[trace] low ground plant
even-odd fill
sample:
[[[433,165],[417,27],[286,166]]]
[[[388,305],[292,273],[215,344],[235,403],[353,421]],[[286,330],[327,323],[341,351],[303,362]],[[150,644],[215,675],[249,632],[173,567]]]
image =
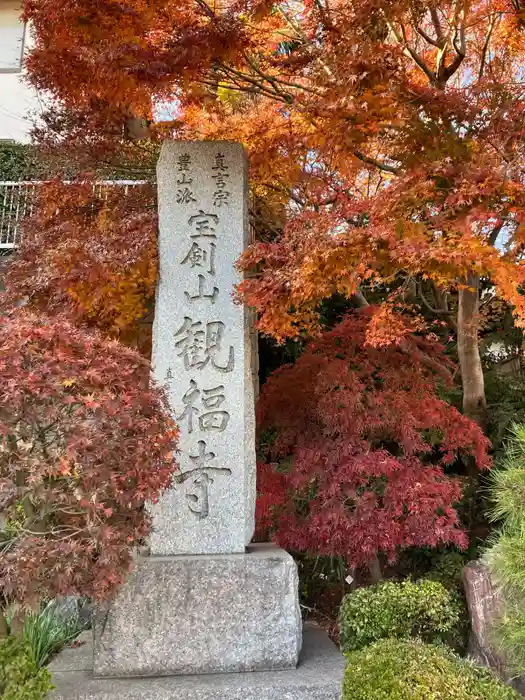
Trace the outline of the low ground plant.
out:
[[[51,601],[38,612],[28,614],[25,618],[22,633],[22,639],[26,642],[32,658],[38,668],[44,667],[55,654],[75,640],[81,632],[85,629],[86,625],[81,619],[77,608],[71,608],[66,611],[62,610],[56,605],[55,601]]]
[[[493,676],[489,671],[476,667],[462,659],[447,648],[426,644],[417,639],[391,639],[382,640],[349,654],[343,689],[343,700],[519,700],[520,695]]]
[[[39,668],[33,657],[31,647],[28,641],[12,635],[0,642],[0,700],[43,700],[49,691],[53,688],[49,671],[45,668]]]

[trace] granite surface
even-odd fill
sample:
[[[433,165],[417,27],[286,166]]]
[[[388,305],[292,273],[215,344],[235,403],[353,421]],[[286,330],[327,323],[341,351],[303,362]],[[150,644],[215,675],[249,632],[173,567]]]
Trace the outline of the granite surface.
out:
[[[187,142],[167,141],[163,145],[158,165],[159,235],[159,276],[153,332],[153,366],[156,380],[166,386],[169,402],[180,431],[180,471],[171,490],[150,508],[154,523],[149,545],[152,555],[205,554],[243,552],[253,535],[255,500],[255,455],[254,376],[256,366],[252,313],[234,301],[233,292],[243,277],[234,265],[249,242],[247,164],[242,145],[228,142]]]
[[[95,636],[94,671],[97,676],[144,676],[221,673],[292,668],[296,665],[301,646],[301,618],[298,600],[298,581],[296,564],[289,554],[273,545],[252,545],[246,554],[164,557],[148,557],[139,564],[107,610],[101,610],[95,617],[94,632]]]
[[[343,656],[320,628],[305,626],[304,643],[298,667],[290,670],[224,674],[151,678],[95,679],[90,669],[92,658],[92,647],[88,644],[60,654],[50,667],[56,688],[47,700],[339,700],[345,664]],[[76,657],[76,670],[73,662]]]

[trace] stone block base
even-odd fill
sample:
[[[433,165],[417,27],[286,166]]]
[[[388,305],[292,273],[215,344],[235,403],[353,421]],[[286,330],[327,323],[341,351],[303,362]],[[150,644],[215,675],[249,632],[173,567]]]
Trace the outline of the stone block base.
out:
[[[295,562],[285,551],[272,545],[251,545],[244,554],[218,555],[191,555],[171,557],[148,557],[138,564],[131,576],[107,609],[97,614],[94,627],[94,675],[99,677],[187,675],[288,669],[296,667],[301,646],[301,619],[298,598],[298,580]]]
[[[106,679],[94,678],[92,671],[92,649],[90,641],[77,648],[64,650],[50,665],[56,690],[51,693],[48,700],[339,700],[345,663],[343,657],[324,632],[318,628],[305,626],[304,642],[298,667],[291,670],[242,673],[168,677],[142,679],[136,678]],[[138,644],[140,639],[129,639],[130,646]]]

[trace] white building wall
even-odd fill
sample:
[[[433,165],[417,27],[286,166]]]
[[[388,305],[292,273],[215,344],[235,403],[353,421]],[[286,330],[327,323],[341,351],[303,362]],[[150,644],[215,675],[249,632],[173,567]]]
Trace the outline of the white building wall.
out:
[[[36,91],[24,82],[23,65],[22,55],[27,53],[31,48],[32,44],[31,30],[24,27],[20,20],[22,9],[22,3],[18,0],[0,0],[0,140],[12,140],[24,143],[30,141],[30,132],[32,125],[32,113],[39,112],[41,108],[40,101]]]

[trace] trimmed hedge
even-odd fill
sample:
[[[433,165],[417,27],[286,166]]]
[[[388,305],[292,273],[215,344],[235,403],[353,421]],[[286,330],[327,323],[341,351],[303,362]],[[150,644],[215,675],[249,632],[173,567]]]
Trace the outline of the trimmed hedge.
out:
[[[36,179],[40,179],[45,171],[45,165],[39,162],[38,156],[35,147],[29,144],[25,144],[6,142],[0,142],[0,181],[16,181]]]
[[[385,639],[347,655],[348,662],[343,687],[343,700],[518,700],[522,697],[511,688],[494,677],[490,672],[472,665],[445,648],[425,644],[419,640]]]
[[[340,612],[340,628],[341,646],[344,653],[359,649],[380,639],[391,637],[400,638],[419,637],[428,642],[449,641],[455,637],[456,630],[461,623],[464,610],[458,596],[437,581],[424,580],[417,582],[408,580],[400,582],[390,581],[359,589],[344,597]]]

